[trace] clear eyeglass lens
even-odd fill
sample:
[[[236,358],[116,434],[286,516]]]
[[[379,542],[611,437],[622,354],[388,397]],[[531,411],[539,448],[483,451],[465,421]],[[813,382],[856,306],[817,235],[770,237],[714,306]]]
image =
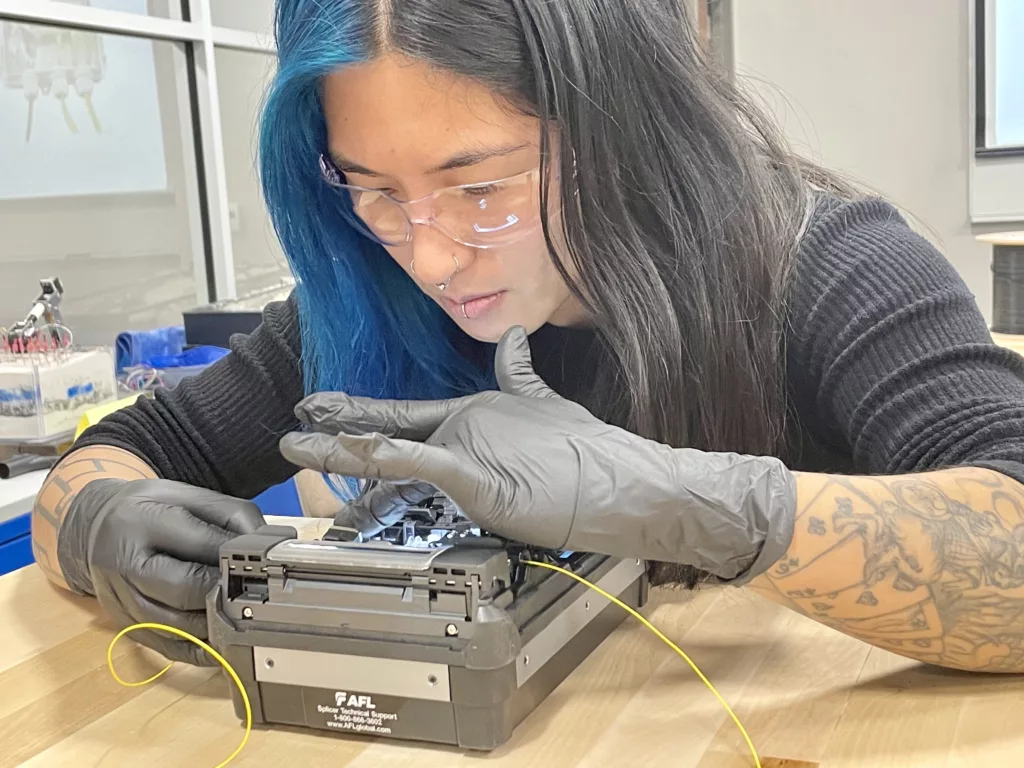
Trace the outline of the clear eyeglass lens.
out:
[[[436,201],[436,219],[439,225],[465,243],[486,245],[499,244],[517,237],[537,219],[530,175],[504,181],[499,184],[446,190]]]
[[[387,244],[405,242],[408,236],[410,226],[409,221],[400,205],[385,194],[373,191],[349,189],[353,211],[372,233]]]
[[[428,203],[433,211],[434,220],[440,229],[453,238],[468,245],[491,246],[513,241],[539,221],[539,200],[532,173],[492,184],[445,189]],[[412,226],[401,204],[382,192],[346,187],[358,225],[386,245],[398,245],[408,242]]]

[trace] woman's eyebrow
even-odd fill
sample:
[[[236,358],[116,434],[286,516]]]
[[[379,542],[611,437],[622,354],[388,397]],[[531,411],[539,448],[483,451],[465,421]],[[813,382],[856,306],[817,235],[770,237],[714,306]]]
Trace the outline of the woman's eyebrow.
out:
[[[509,145],[479,148],[460,152],[452,156],[437,166],[427,171],[428,175],[445,171],[472,166],[489,159],[508,155],[527,147],[526,142],[515,145]],[[362,165],[346,158],[339,153],[332,150],[329,154],[337,169],[342,172],[375,177],[383,175]]]
[[[330,158],[338,170],[344,173],[352,173],[360,175],[375,176],[381,175],[356,163],[347,159],[332,149],[329,153]]]
[[[520,144],[480,148],[461,152],[454,155],[441,164],[429,170],[428,174],[472,166],[489,159],[508,155],[527,147],[526,143]]]

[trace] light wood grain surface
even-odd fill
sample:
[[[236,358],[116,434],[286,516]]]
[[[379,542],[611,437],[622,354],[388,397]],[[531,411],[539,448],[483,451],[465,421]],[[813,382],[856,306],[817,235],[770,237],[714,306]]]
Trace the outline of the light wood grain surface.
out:
[[[707,590],[690,593],[655,589],[644,614],[692,657],[743,721],[766,768],[1000,768],[1024,765],[1024,678],[964,674],[921,665],[854,640],[742,590]],[[124,688],[111,677],[106,664],[107,645],[115,633],[90,599],[77,598],[50,585],[36,566],[0,577],[0,766],[213,767],[232,752],[244,733],[229,701],[229,682],[220,671],[176,665],[164,677],[146,687]],[[487,765],[516,767],[601,768],[652,766],[679,768],[738,768],[754,765],[740,734],[716,699],[678,656],[635,620],[629,617],[517,730],[511,742],[491,754],[463,753],[455,749],[293,729],[255,730],[232,766],[371,768],[454,768]],[[126,638],[115,648],[115,666],[126,680],[143,680],[163,667],[160,657]],[[1024,353],[1024,338],[995,335],[996,342]],[[314,536],[331,521],[289,521],[311,526],[303,535]]]
[[[1019,230],[1015,231],[1007,231],[981,234],[975,237],[979,241],[994,245],[1024,245],[1024,230]]]
[[[703,590],[696,593],[655,590],[645,615],[686,650],[734,708],[748,730],[766,767],[957,768],[1024,765],[1024,679],[968,675],[925,667],[861,643],[740,590]],[[244,733],[229,701],[229,681],[218,671],[177,665],[161,679],[143,688],[121,687],[106,667],[106,648],[114,633],[90,600],[77,598],[50,586],[33,565],[0,579],[0,766],[213,767],[231,753]],[[255,730],[233,766],[381,768],[453,768],[478,765],[601,768],[644,766],[731,768],[754,765],[738,731],[719,704],[679,657],[630,617],[519,727],[510,744],[487,756],[432,746],[297,730]],[[159,657],[126,638],[115,648],[115,666],[126,680],[142,680],[162,667]]]
[[[1007,334],[991,333],[993,341],[1000,346],[1010,349],[1020,354],[1024,354],[1024,336]]]

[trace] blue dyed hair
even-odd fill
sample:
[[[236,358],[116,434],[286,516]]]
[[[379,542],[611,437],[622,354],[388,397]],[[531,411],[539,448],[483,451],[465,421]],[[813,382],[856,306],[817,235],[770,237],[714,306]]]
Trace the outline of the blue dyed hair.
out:
[[[262,117],[261,164],[265,196],[275,227],[299,284],[307,387],[382,397],[444,397],[493,387],[493,349],[471,340],[411,281],[384,250],[356,234],[338,212],[343,199],[322,183],[317,161],[327,142],[318,81],[330,72],[391,50],[481,83],[539,122],[541,219],[553,263],[592,321],[609,357],[584,397],[587,408],[601,419],[672,446],[775,456],[787,448],[786,291],[808,205],[808,182],[844,197],[855,192],[833,175],[794,156],[777,127],[739,92],[697,38],[684,0],[278,0],[276,22],[279,68]],[[552,248],[547,181],[558,175],[560,249]],[[700,575],[690,566],[670,565],[668,574],[651,581],[694,584]]]
[[[809,200],[807,181],[842,197],[854,192],[833,175],[794,156],[776,126],[734,87],[696,37],[685,0],[634,2],[574,0],[278,0],[276,22],[279,68],[262,117],[261,153],[262,179],[270,214],[299,284],[307,387],[381,397],[441,398],[493,387],[493,347],[471,340],[407,275],[383,249],[355,233],[339,212],[347,201],[321,181],[317,158],[326,148],[327,132],[320,99],[321,77],[390,50],[483,84],[521,113],[537,117],[541,165],[540,213],[553,263],[594,324],[609,359],[600,367],[584,403],[598,417],[671,446],[769,455],[786,448],[788,411],[785,346],[786,291]],[[557,176],[559,248],[553,248],[547,182]]]
[[[328,73],[368,59],[373,32],[368,3],[357,0],[278,0],[275,21],[279,68],[266,97],[259,128],[260,177],[269,213],[296,281],[301,323],[304,374],[307,391],[340,391],[359,396],[411,399],[445,398],[494,388],[493,346],[472,340],[408,278],[383,247],[358,234],[339,212],[340,206],[351,204],[336,190],[323,183],[318,164],[318,155],[326,150],[327,135],[320,94],[320,79]]]

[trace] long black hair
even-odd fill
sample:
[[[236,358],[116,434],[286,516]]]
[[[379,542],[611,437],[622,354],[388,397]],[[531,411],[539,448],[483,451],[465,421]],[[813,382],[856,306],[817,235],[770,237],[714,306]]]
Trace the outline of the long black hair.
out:
[[[831,184],[827,174],[794,158],[768,120],[735,87],[698,40],[684,0],[558,0],[382,0],[377,5],[377,42],[380,51],[391,49],[482,82],[541,121],[542,158],[553,157],[548,146],[552,126],[559,139],[562,220],[567,254],[550,249],[563,278],[588,310],[618,364],[604,373],[620,380],[597,382],[603,392],[623,394],[627,402],[607,402],[633,432],[676,446],[769,454],[779,451],[786,417],[783,356],[785,284],[811,200],[810,185]]]
[[[846,191],[825,172],[793,157],[771,123],[732,83],[698,39],[684,0],[322,0],[279,0],[278,33],[283,68],[312,73],[309,61],[334,37],[350,46],[356,37],[361,51],[347,53],[350,61],[397,52],[486,84],[514,109],[539,117],[543,180],[551,177],[550,159],[557,157],[562,231],[556,234],[545,214],[544,229],[555,264],[571,290],[589,312],[613,365],[605,367],[588,403],[598,416],[670,446],[776,455],[783,449],[788,409],[785,387],[786,286],[815,188]],[[284,162],[273,163],[280,140],[265,143],[270,161],[263,164],[271,202],[294,200],[303,180],[285,176]],[[275,218],[286,244],[303,236],[295,206]],[[695,572],[673,568],[663,578],[692,583]],[[342,32],[325,21],[344,13],[347,26]],[[549,186],[542,183],[541,210],[548,211]],[[277,121],[284,132],[288,110],[277,109]],[[311,153],[324,127],[305,140]],[[293,97],[299,106],[311,104],[309,94]],[[278,102],[290,92],[280,84]]]

